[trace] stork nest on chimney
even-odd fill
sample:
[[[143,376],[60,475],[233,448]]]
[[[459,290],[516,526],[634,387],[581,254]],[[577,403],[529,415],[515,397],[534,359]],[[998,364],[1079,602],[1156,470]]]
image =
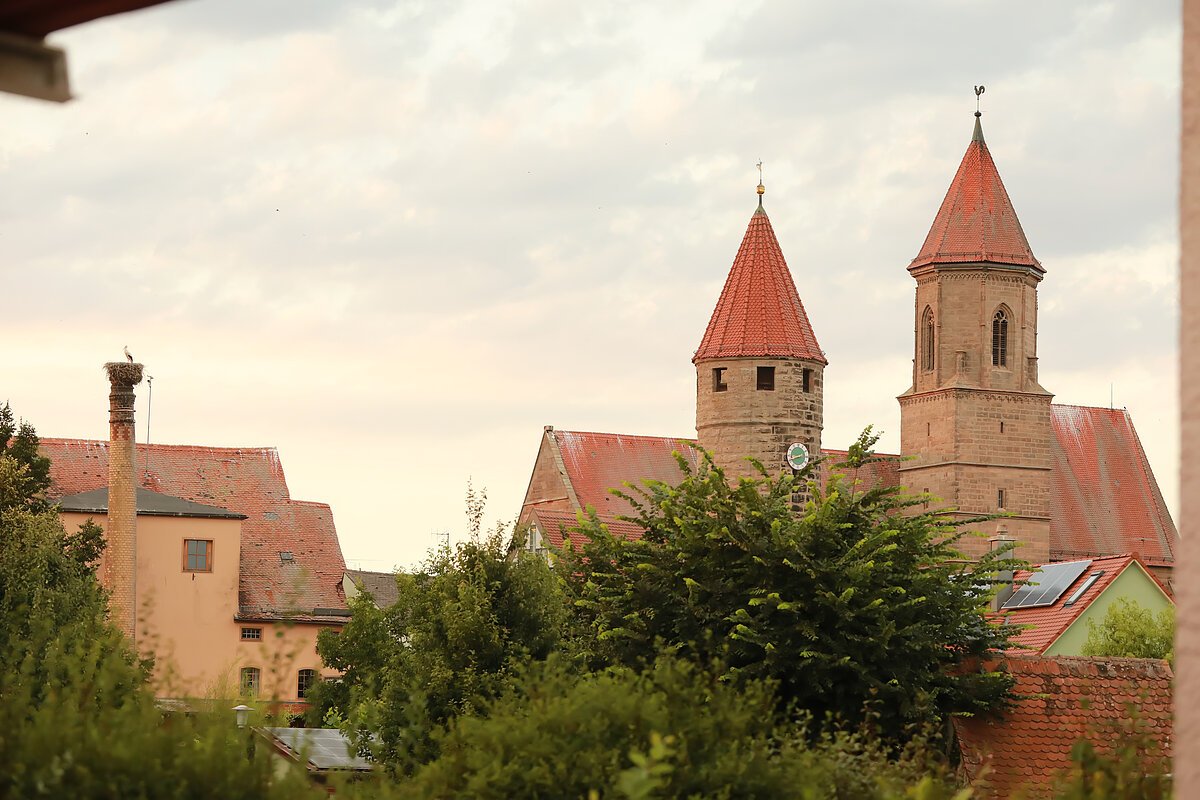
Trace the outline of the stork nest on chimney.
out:
[[[141,382],[143,378],[143,365],[138,363],[118,362],[108,362],[104,366],[111,384],[133,386]]]

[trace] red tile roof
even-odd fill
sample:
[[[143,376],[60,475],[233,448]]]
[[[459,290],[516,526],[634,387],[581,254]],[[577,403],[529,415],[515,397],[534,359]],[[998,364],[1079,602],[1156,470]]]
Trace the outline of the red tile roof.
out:
[[[1118,576],[1136,560],[1133,555],[1126,554],[1108,557],[1092,559],[1092,563],[1063,593],[1053,605],[1019,609],[1002,612],[996,616],[1011,625],[1029,626],[1012,638],[1013,644],[1025,650],[1041,653],[1051,646],[1084,611]],[[1087,582],[1090,576],[1097,573],[1103,573],[1074,604],[1065,605],[1075,592]],[[1034,573],[1030,571],[1019,571],[1014,578],[1018,581],[1028,580]],[[1156,579],[1147,571],[1147,575],[1157,583]]]
[[[313,615],[313,609],[343,609],[347,606],[339,590],[345,566],[329,505],[291,500],[277,452],[274,448],[231,448],[138,444],[137,449],[138,477],[147,488],[196,502],[218,506],[247,516],[242,525],[239,597],[239,615],[245,618],[346,621],[342,618]],[[41,452],[51,459],[52,492],[54,497],[76,494],[108,485],[108,449],[106,441],[41,438]],[[294,562],[281,562],[279,552],[293,552]]]
[[[761,206],[753,215],[701,342],[693,358],[693,363],[708,359],[739,357],[784,357],[810,359],[823,364],[827,363],[807,316],[767,214]]]
[[[641,487],[644,480],[658,480],[674,485],[683,478],[673,454],[678,451],[694,469],[698,463],[698,455],[689,439],[555,430],[554,434],[568,479],[582,508],[593,507],[601,516],[610,517],[634,513],[632,507],[624,500],[611,494],[608,489],[623,488],[626,482]]]
[[[540,508],[532,510],[531,515],[549,545],[556,549],[562,549],[565,539],[573,535],[569,532],[579,525],[575,512],[549,510]],[[600,521],[613,535],[630,540],[640,539],[644,531],[636,524],[610,517],[599,517]],[[580,538],[575,534],[575,539]]]
[[[955,175],[920,251],[910,264],[909,269],[930,264],[944,264],[981,262],[1033,267],[1041,271],[1040,264],[1033,254],[982,134],[981,125],[977,116],[974,135]]]
[[[988,766],[982,782],[993,797],[1006,798],[1026,786],[1036,798],[1053,791],[1070,765],[1070,748],[1081,739],[1089,739],[1100,751],[1111,751],[1111,743],[1131,730],[1131,707],[1137,710],[1140,728],[1169,758],[1172,738],[1172,671],[1165,661],[1142,659],[1010,656],[990,666],[1009,671],[1015,679],[1016,704],[1000,716],[990,717],[955,718],[954,724],[967,777],[974,783]]]
[[[1053,452],[1051,511],[1051,560],[1064,560],[1124,552],[1136,552],[1146,564],[1172,565],[1178,536],[1127,410],[1057,405],[1052,405],[1052,425],[1057,445]]]

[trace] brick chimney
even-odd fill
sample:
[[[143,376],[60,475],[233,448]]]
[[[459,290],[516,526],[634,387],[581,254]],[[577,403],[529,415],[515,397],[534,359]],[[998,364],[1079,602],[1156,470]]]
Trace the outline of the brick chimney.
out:
[[[110,592],[110,609],[112,621],[132,640],[136,640],[136,505],[135,400],[134,387],[143,379],[143,365],[130,362],[108,362],[105,367],[110,384],[109,484],[104,583]]]

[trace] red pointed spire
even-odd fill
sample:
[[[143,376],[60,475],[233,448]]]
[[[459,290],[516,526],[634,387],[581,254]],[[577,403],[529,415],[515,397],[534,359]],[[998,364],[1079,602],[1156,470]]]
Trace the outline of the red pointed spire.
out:
[[[746,357],[781,357],[810,359],[823,364],[827,363],[807,317],[781,249],[760,199],[760,206],[753,215],[699,347],[693,358],[693,363],[708,359]]]
[[[909,269],[926,265],[979,262],[1032,267],[1043,271],[1026,238],[984,139],[977,111],[973,137],[937,214],[918,256],[909,264]]]

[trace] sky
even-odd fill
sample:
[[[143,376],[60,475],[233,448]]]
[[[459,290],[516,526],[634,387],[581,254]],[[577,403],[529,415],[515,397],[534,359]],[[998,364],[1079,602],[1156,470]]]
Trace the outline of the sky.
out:
[[[899,449],[898,395],[911,385],[914,282],[907,273],[970,139],[978,83],[986,139],[1045,276],[1040,288],[1039,376],[1060,403],[1128,407],[1173,515],[1178,513],[1177,195],[1180,22],[1177,2],[807,2],[376,2],[184,0],[58,32],[49,41],[67,49],[75,100],[63,105],[0,94],[0,278],[7,300],[0,318],[0,394],[44,436],[107,438],[107,384],[100,366],[128,347],[155,380],[138,392],[138,439],[162,443],[278,447],[293,498],[331,503],[347,563],[379,571],[418,563],[442,531],[464,538],[466,488],[487,489],[489,525],[516,518],[544,428],[694,437],[694,353],[756,203],[757,161],[763,161],[766,207],[829,365],[825,374],[825,447],[845,447],[867,423],[882,431],[880,450]]]

